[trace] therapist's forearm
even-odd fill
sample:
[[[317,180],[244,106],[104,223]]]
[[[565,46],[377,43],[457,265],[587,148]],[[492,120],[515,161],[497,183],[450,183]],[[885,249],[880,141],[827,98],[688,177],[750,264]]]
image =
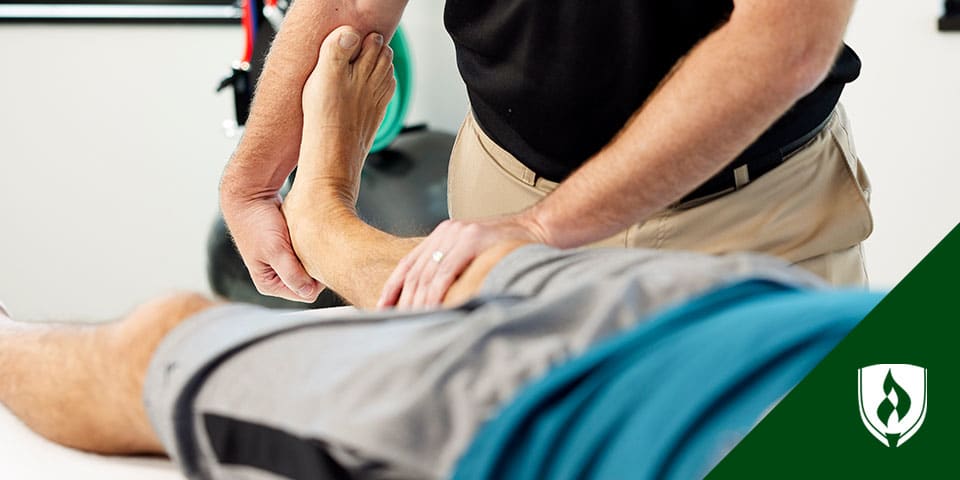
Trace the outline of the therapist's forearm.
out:
[[[767,2],[760,0],[738,4],[730,20],[696,46],[612,141],[542,201],[521,214],[549,244],[561,247],[579,246],[608,237],[670,205],[723,168],[795,103],[819,84],[834,63],[853,4],[850,0],[799,0],[795,2]]]
[[[352,25],[364,35],[375,30],[390,39],[398,24],[407,0],[296,0],[272,46],[256,88],[256,94],[244,135],[225,171],[221,186],[222,198],[267,196],[274,195],[296,164],[302,131],[302,112],[301,97],[304,84],[317,60],[319,47],[325,37],[339,25]]]

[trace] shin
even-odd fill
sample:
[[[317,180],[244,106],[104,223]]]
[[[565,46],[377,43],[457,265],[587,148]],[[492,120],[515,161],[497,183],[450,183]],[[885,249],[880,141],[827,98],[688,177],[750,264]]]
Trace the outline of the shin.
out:
[[[91,326],[30,324],[13,322],[0,313],[0,401],[33,430],[52,441],[73,448],[105,454],[163,453],[163,449],[152,430],[141,400],[142,385],[147,366],[154,350],[167,332],[187,317],[211,306],[213,302],[195,294],[176,294],[141,305],[119,322]]]

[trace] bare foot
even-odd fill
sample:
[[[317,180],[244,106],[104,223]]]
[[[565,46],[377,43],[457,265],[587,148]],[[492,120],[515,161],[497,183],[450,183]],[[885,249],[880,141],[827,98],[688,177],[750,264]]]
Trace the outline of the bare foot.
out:
[[[283,203],[283,209],[295,251],[302,252],[303,245],[311,243],[300,237],[313,235],[316,220],[327,221],[325,215],[354,210],[358,193],[362,166],[395,87],[391,50],[378,33],[371,33],[361,41],[359,31],[345,25],[334,30],[321,45],[317,65],[306,82],[303,94],[304,127],[296,178]]]
[[[371,33],[361,40],[359,32],[352,27],[344,26],[336,29],[326,38],[320,49],[317,65],[306,82],[303,94],[304,129],[298,168],[298,180],[302,177],[332,177],[349,184],[353,191],[358,187],[360,170],[384,115],[386,107],[395,89],[392,60],[393,52],[379,33]]]

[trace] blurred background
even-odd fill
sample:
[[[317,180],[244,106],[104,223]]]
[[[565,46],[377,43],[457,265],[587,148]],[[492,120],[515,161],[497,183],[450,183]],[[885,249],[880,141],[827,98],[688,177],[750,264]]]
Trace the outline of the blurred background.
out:
[[[208,292],[206,240],[217,208],[217,189],[220,172],[239,138],[226,136],[223,121],[234,117],[233,98],[213,91],[244,46],[240,24],[88,24],[0,23],[0,298],[16,316],[28,319],[99,320],[117,317],[137,303],[163,292],[188,289]],[[960,68],[960,33],[937,32],[937,20],[945,9],[943,0],[872,0],[859,2],[846,39],[863,59],[863,74],[843,94],[858,149],[873,183],[874,234],[866,243],[868,268],[873,288],[888,288],[896,284],[960,219]],[[405,124],[427,123],[431,129],[455,133],[467,109],[467,98],[457,71],[452,45],[442,26],[442,0],[413,0],[402,21],[413,59],[413,94]]]

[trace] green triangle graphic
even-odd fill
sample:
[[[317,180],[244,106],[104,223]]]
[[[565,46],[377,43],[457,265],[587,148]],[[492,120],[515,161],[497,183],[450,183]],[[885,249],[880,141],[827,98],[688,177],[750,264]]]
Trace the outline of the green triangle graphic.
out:
[[[898,285],[877,306],[750,434],[708,475],[707,479],[782,478],[960,478],[960,409],[955,406],[960,399],[960,273],[960,229],[959,225]],[[927,413],[922,425],[912,438],[893,449],[884,445],[869,433],[859,415],[857,372],[860,367],[886,363],[902,363],[927,368]]]

